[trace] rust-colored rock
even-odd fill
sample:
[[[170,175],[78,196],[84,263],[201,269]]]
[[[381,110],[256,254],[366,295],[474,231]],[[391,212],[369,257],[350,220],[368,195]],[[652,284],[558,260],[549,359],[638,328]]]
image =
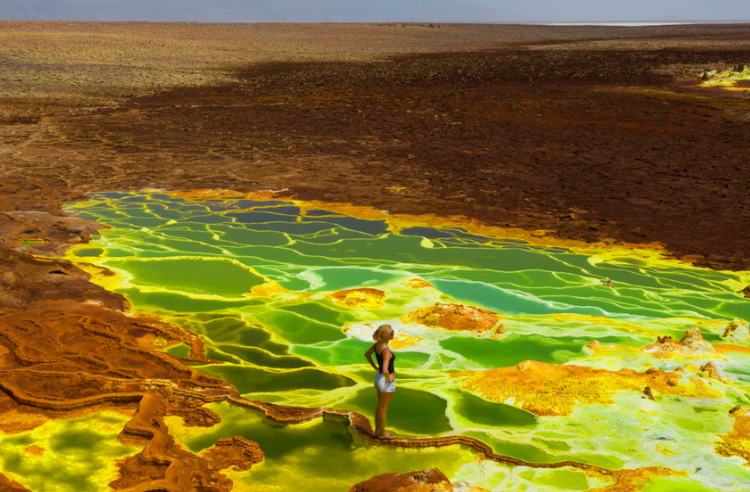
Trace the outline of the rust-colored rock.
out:
[[[1,369],[0,388],[20,404],[51,410],[70,410],[96,404],[138,403],[145,384],[159,387],[169,385],[214,389],[227,393],[229,389],[222,381],[205,375],[185,366],[173,357],[150,346],[145,346],[139,339],[149,332],[169,340],[177,340],[192,344],[193,335],[180,329],[146,317],[128,316],[100,305],[66,300],[30,303],[25,309],[0,317],[0,344],[8,350],[3,359],[4,363]]]
[[[736,319],[728,323],[721,337],[728,339],[727,342],[745,342],[750,341],[750,325],[744,321]]]
[[[258,444],[241,436],[235,436],[231,438],[225,438],[219,439],[213,447],[207,449],[201,456],[210,462],[212,467],[220,470],[231,467],[236,471],[244,471],[248,470],[255,464],[259,463],[264,459],[264,455]]]
[[[31,445],[24,449],[24,451],[37,456],[41,456],[45,453],[45,449],[39,446],[35,445]]]
[[[26,251],[13,250],[0,244],[0,315],[6,315],[25,308],[29,303],[50,300],[74,299],[102,305],[111,309],[122,310],[128,307],[129,303],[120,295],[109,292],[101,287],[89,282],[89,275],[67,261],[35,257]]]
[[[198,456],[182,448],[169,433],[162,417],[174,414],[174,410],[181,410],[185,404],[169,392],[163,390],[145,394],[140,402],[138,411],[131,421],[127,423],[120,436],[123,441],[146,444],[143,451],[122,461],[119,466],[119,478],[109,485],[114,489],[126,489],[130,491],[145,491],[159,489],[183,491],[202,490],[218,492],[227,492],[232,489],[233,481],[219,471],[230,467],[236,470],[248,470],[255,464],[263,460],[263,453],[256,443],[242,437],[220,439],[215,446],[207,449]],[[215,420],[206,424],[213,424]]]
[[[93,234],[98,234],[98,230],[104,227],[94,222],[73,216],[34,210],[0,210],[0,229],[5,247],[28,251],[37,254],[58,255],[64,251],[66,244],[88,242]]]
[[[698,376],[712,379],[722,381],[722,379],[719,375],[714,363],[709,361],[705,365],[701,366],[697,374]]]
[[[741,326],[741,323],[737,320],[733,320],[726,326],[725,330],[722,335],[722,337],[728,337]]]
[[[448,478],[438,469],[416,471],[404,474],[390,473],[375,476],[368,480],[355,485],[350,490],[350,492],[383,492],[387,491],[400,492],[422,490],[427,491],[436,490],[436,487],[430,487],[430,485],[450,485]]]
[[[25,431],[41,425],[50,418],[88,413],[111,407],[140,409],[121,433],[122,439],[145,446],[143,452],[120,463],[121,476],[112,487],[133,490],[153,490],[152,486],[178,491],[189,491],[198,483],[205,490],[229,491],[232,482],[218,471],[227,466],[246,467],[257,455],[250,446],[200,457],[178,447],[162,422],[165,415],[183,416],[187,425],[213,426],[220,418],[203,404],[237,394],[227,383],[195,371],[154,345],[155,338],[166,340],[167,344],[184,343],[191,347],[191,355],[199,360],[204,357],[200,339],[191,333],[148,316],[128,316],[120,310],[128,306],[122,297],[108,292],[88,282],[88,275],[67,262],[34,258],[25,253],[1,249],[0,263],[7,269],[2,279],[6,291],[19,293],[13,297],[5,296],[0,319],[0,429],[7,433]],[[27,452],[42,453],[42,448],[31,446]]]
[[[10,479],[4,475],[0,473],[0,491],[5,492],[31,492],[26,488],[20,484]]]
[[[404,323],[414,322],[425,326],[453,331],[467,331],[479,334],[487,333],[496,327],[501,318],[500,315],[491,311],[471,306],[461,304],[436,302],[433,306],[420,308],[399,319]]]
[[[458,490],[440,470],[436,469],[417,471],[403,474],[393,473],[388,473],[375,476],[368,480],[355,485],[351,487],[349,492],[449,492]],[[463,484],[459,489],[463,492],[487,492],[485,489]]]

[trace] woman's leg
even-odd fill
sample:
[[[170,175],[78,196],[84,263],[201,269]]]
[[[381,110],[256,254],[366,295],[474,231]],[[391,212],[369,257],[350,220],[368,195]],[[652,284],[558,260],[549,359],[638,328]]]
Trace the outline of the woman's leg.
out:
[[[385,432],[387,411],[394,394],[393,392],[381,392],[380,390],[376,390],[378,394],[378,403],[375,418],[376,425],[375,434],[380,437],[393,437]]]
[[[381,392],[380,390],[376,389],[377,394],[378,398],[378,403],[376,408],[375,417],[375,434],[379,436],[383,435],[385,430],[385,414],[382,410],[384,403],[384,397],[385,393]]]

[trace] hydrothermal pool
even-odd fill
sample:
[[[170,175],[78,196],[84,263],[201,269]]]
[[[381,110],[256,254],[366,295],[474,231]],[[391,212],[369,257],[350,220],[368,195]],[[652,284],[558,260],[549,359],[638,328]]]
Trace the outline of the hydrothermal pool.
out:
[[[199,365],[197,369],[230,382],[245,398],[308,407],[328,407],[358,411],[372,420],[375,403],[371,369],[363,358],[376,325],[389,321],[396,330],[398,389],[387,418],[391,432],[406,437],[464,434],[481,439],[498,453],[532,462],[576,461],[613,469],[661,466],[675,471],[669,476],[641,480],[645,490],[744,490],[750,479],[742,441],[729,437],[742,412],[728,413],[736,405],[750,405],[750,342],[744,320],[750,319],[750,303],[736,292],[750,282],[750,275],[695,268],[648,251],[543,245],[527,239],[501,237],[502,231],[417,217],[399,218],[369,210],[355,216],[342,207],[230,195],[170,195],[159,193],[99,193],[69,208],[78,215],[112,226],[93,242],[70,250],[69,257],[86,264],[99,283],[128,297],[136,311],[154,314],[201,335],[212,363]],[[521,470],[477,459],[472,453],[453,448],[396,452],[357,442],[342,428],[321,425],[275,429],[297,444],[234,480],[256,491],[274,488],[272,466],[308,479],[337,491],[380,472],[403,471],[403,465],[442,466],[448,476],[495,490],[584,490],[603,485],[577,469]],[[186,428],[170,417],[170,430],[187,447],[196,451],[219,436],[239,433],[260,443],[275,431],[250,410],[225,405],[216,411],[232,416],[211,430]],[[341,462],[376,459],[380,468],[348,466],[323,471],[309,455],[318,453]],[[654,344],[658,335],[679,339],[695,324],[704,340],[697,344]],[[167,347],[174,356],[189,356],[188,346]],[[735,319],[738,329],[724,338],[725,327]],[[113,278],[98,275],[101,266],[117,273]],[[720,379],[711,376],[707,361],[717,367]],[[305,434],[320,436],[312,449]]]

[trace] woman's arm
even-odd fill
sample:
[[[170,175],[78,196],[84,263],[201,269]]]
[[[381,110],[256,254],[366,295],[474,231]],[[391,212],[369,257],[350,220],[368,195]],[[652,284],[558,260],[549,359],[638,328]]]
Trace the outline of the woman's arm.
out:
[[[382,363],[383,368],[382,370],[385,377],[387,381],[391,382],[395,380],[395,375],[389,372],[390,361],[392,356],[390,349],[386,349],[381,353],[383,360],[383,365]]]
[[[376,371],[379,370],[376,364],[375,365],[372,359],[372,354],[375,350],[375,345],[377,344],[373,344],[365,353],[364,355],[370,364]]]

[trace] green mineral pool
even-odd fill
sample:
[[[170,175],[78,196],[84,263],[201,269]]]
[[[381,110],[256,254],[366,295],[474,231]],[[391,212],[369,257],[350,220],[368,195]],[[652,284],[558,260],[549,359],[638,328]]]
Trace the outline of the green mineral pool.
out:
[[[90,243],[70,249],[68,257],[82,265],[93,264],[116,273],[93,280],[127,297],[137,312],[152,314],[197,333],[205,344],[207,357],[217,363],[195,365],[196,369],[229,382],[244,398],[297,406],[354,410],[373,420],[376,398],[372,385],[373,371],[362,356],[372,343],[371,333],[381,323],[395,327],[397,390],[387,418],[390,432],[405,437],[468,435],[483,441],[498,453],[540,464],[568,460],[616,469],[658,466],[674,470],[673,475],[639,481],[644,491],[748,490],[750,470],[742,456],[721,456],[714,450],[722,435],[730,434],[735,419],[727,411],[737,404],[750,406],[750,338],[737,336],[730,341],[721,338],[725,326],[735,319],[743,326],[750,318],[750,301],[737,292],[750,283],[750,272],[715,272],[663,257],[658,251],[542,243],[528,235],[506,236],[503,231],[427,217],[404,218],[356,208],[249,196],[148,193],[92,193],[87,201],[68,205],[68,212],[110,226]],[[343,422],[319,421],[304,425],[282,426],[270,423],[252,410],[225,403],[214,405],[223,422],[209,429],[184,427],[178,417],[168,418],[171,433],[186,447],[197,452],[225,436],[242,435],[259,443],[267,459],[246,473],[231,472],[238,490],[345,490],[375,474],[438,467],[453,481],[460,480],[495,491],[516,490],[542,491],[587,490],[608,485],[576,469],[515,468],[480,459],[473,450],[453,447],[407,451],[360,442]],[[611,370],[658,368],[666,370],[713,361],[724,380],[704,382],[721,396],[709,398],[668,395],[653,401],[634,391],[617,392],[610,403],[581,403],[568,415],[534,415],[513,399],[495,402],[467,389],[456,372],[511,367],[527,360]],[[638,349],[654,342],[658,335],[679,339],[691,325],[699,325],[705,341],[736,348],[703,358],[658,358]],[[484,331],[456,331],[417,318],[412,313],[441,304],[495,312],[499,323]],[[346,303],[332,294],[353,289],[362,294],[362,302]],[[31,465],[0,457],[0,472],[22,469]],[[165,349],[175,356],[188,356],[188,347],[180,345]],[[588,345],[595,340],[614,349],[604,354]],[[381,292],[381,298],[366,298],[366,292]],[[79,490],[61,483],[57,490]],[[111,473],[103,464],[99,474]]]

